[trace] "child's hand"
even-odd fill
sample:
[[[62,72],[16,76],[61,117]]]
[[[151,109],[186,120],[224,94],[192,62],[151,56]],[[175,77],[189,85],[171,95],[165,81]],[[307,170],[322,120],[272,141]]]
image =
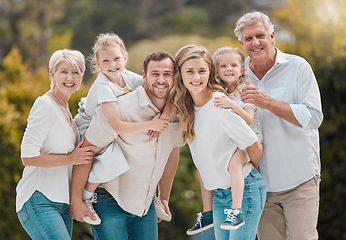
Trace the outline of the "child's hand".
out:
[[[233,100],[223,95],[221,96],[215,97],[214,102],[214,106],[218,107],[219,108],[233,108],[234,105],[235,107],[236,102]]]
[[[184,132],[188,130],[187,127],[187,123],[180,120],[179,123],[179,130],[183,132]]]
[[[151,130],[149,130],[147,135],[148,135],[150,140],[154,139],[156,136],[158,139],[162,131],[164,131],[167,127],[169,123],[169,118],[165,119],[163,115],[158,114],[152,119],[153,127],[155,127]]]
[[[167,127],[169,123],[169,120],[167,119],[162,119],[160,114],[157,114],[151,121],[151,126],[150,130],[152,130],[160,132],[164,131]]]

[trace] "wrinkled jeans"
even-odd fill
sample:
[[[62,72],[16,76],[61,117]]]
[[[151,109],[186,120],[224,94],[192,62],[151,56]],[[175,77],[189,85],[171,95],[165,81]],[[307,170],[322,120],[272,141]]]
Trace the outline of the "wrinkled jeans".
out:
[[[231,188],[227,189],[218,189],[214,190],[213,206],[214,228],[215,236],[216,240],[255,240],[256,236],[257,228],[264,206],[266,198],[266,189],[265,184],[260,174],[257,169],[253,169],[249,174],[244,180],[244,190],[241,210],[243,213],[245,224],[236,230],[223,230],[219,227],[225,220],[227,216],[224,212],[225,209],[230,209],[232,205],[232,199]]]
[[[70,240],[72,235],[73,221],[69,209],[69,205],[65,204],[66,203],[53,202],[46,197],[45,195],[38,191],[35,191],[34,193],[24,205],[22,209],[17,213],[19,220],[25,230],[33,240],[51,239],[56,240]]]
[[[157,217],[153,201],[147,214],[141,217],[131,214],[123,210],[118,204],[115,200],[106,190],[98,188],[96,192],[97,192],[97,203],[94,204],[94,209],[101,219],[101,225],[91,225],[93,234],[95,240],[129,240],[127,239],[136,240],[158,240],[158,234]]]

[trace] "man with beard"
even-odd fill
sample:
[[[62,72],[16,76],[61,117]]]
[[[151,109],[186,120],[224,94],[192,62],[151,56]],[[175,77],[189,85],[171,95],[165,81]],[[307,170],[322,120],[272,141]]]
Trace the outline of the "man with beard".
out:
[[[179,155],[179,148],[184,144],[176,119],[171,119],[165,131],[161,133],[159,138],[150,141],[146,132],[114,135],[115,140],[120,147],[129,165],[129,170],[110,182],[104,184],[96,190],[98,197],[98,202],[93,205],[102,221],[100,225],[92,225],[92,229],[95,239],[130,239],[135,240],[158,239],[157,217],[153,201],[153,197],[158,186],[158,197],[164,205],[166,212],[170,214],[168,202],[175,172],[177,167]],[[144,61],[143,77],[145,82],[144,87],[139,87],[134,91],[118,98],[117,104],[122,120],[129,122],[142,122],[150,120],[158,114],[162,113],[172,87],[174,72],[174,58],[168,53],[160,51],[149,54]],[[73,170],[71,204],[71,214],[76,221],[81,221],[84,216],[94,218],[82,200],[82,193],[91,167],[80,166]],[[100,141],[104,141],[102,133],[113,131],[107,121],[101,106],[96,111],[86,135],[89,142],[95,145]]]

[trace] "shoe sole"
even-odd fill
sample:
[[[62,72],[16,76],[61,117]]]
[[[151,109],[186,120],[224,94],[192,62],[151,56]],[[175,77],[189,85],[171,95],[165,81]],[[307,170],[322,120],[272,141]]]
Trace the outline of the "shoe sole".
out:
[[[227,224],[221,224],[220,228],[224,230],[235,230],[244,225],[245,223],[246,222],[242,222],[242,223],[236,226],[234,226]]]
[[[215,226],[214,225],[213,223],[211,224],[210,224],[202,228],[195,230],[187,230],[186,234],[190,236],[193,235],[203,232]]]
[[[159,218],[160,219],[168,222],[171,221],[172,217],[168,215],[163,215],[165,214],[159,213],[157,211],[157,218]]]
[[[98,220],[94,221],[92,220],[88,217],[83,217],[83,219],[82,217],[83,221],[91,225],[99,225],[101,222],[101,218],[98,222]]]

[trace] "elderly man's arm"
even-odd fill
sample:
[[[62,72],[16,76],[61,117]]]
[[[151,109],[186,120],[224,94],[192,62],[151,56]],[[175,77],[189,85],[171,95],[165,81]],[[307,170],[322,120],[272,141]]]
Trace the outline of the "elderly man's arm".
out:
[[[301,125],[294,115],[292,110],[289,104],[284,102],[279,101],[270,97],[264,93],[263,92],[260,88],[251,84],[243,88],[243,90],[241,96],[242,101],[246,103],[251,103],[255,105],[260,108],[269,110],[269,111],[278,116],[284,119],[289,122],[298,126],[302,126]]]

